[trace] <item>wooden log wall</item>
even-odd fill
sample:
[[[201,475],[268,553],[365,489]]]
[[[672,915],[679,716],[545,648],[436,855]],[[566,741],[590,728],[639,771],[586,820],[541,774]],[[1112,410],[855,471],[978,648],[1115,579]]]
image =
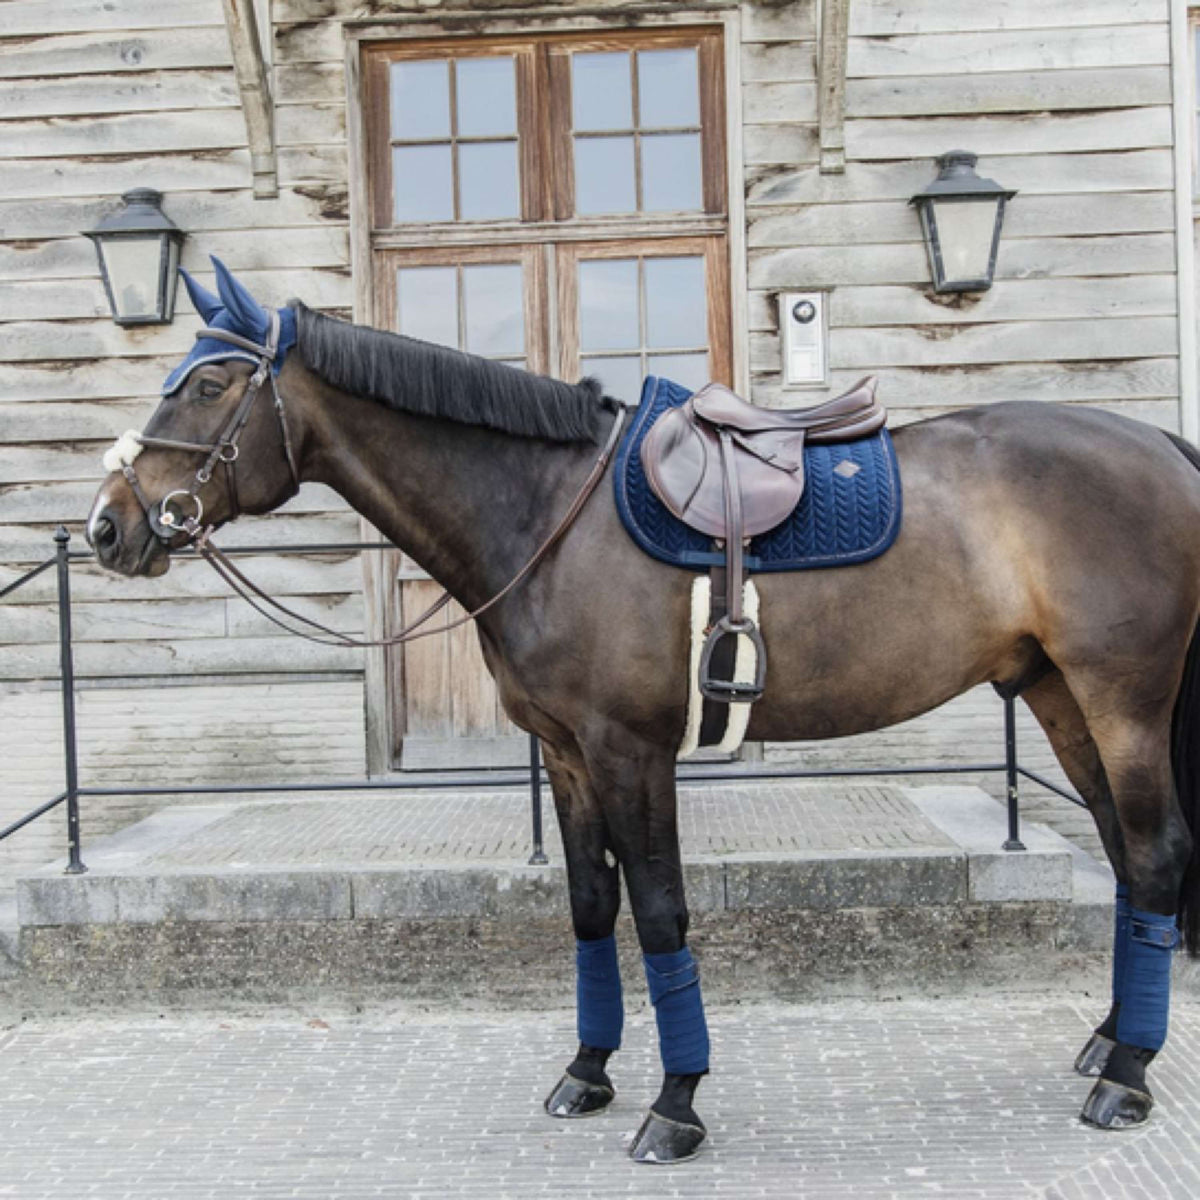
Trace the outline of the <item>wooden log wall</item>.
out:
[[[882,375],[882,396],[902,421],[969,403],[1021,398],[1100,404],[1175,430],[1180,427],[1168,0],[1088,0],[1070,7],[1033,0],[995,0],[985,5],[936,0],[851,0],[846,93],[846,174],[820,174],[816,141],[815,42],[805,31],[800,5],[787,6],[792,22],[744,45],[750,349],[755,399],[762,403],[795,403],[799,395],[781,390],[777,295],[787,289],[829,288],[833,383],[846,386],[870,370]],[[978,152],[980,173],[1020,192],[1008,210],[992,291],[959,299],[933,296],[918,219],[906,201],[936,177],[935,156],[958,147]]]

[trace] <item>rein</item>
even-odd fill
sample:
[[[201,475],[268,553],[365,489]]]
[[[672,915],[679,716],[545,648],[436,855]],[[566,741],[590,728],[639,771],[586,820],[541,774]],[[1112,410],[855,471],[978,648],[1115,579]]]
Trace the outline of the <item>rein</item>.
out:
[[[262,590],[240,571],[226,555],[209,540],[211,528],[204,531],[197,541],[197,550],[229,586],[259,613],[287,632],[316,643],[354,648],[375,648],[392,646],[451,631],[479,617],[511,593],[544,559],[574,522],[603,477],[619,440],[627,410],[622,406],[618,411],[603,449],[567,512],[527,562],[503,588],[483,604],[448,624],[428,629],[421,628],[453,599],[445,589],[441,596],[415,620],[390,637],[373,640],[358,639],[328,627],[291,609]],[[293,628],[266,609],[264,604],[320,633],[312,634]]]
[[[197,551],[230,588],[260,614],[284,631],[318,644],[360,648],[387,647],[451,631],[474,620],[500,602],[535,570],[576,520],[603,477],[618,444],[628,410],[620,406],[601,452],[566,513],[517,574],[497,593],[474,610],[445,625],[427,629],[420,628],[451,602],[453,596],[446,590],[421,616],[390,637],[375,640],[357,639],[294,611],[258,587],[210,540],[215,526],[201,526],[204,508],[198,494],[219,462],[225,464],[227,487],[235,519],[239,512],[234,465],[238,457],[238,442],[263,383],[269,379],[295,495],[300,483],[282,397],[270,370],[277,353],[280,324],[278,313],[270,312],[271,322],[265,346],[221,329],[204,328],[195,336],[221,340],[260,356],[236,410],[211,445],[136,435],[140,447],[174,449],[207,455],[188,488],[171,491],[155,506],[144,494],[131,461],[123,461],[121,470],[141,505],[154,534],[170,546],[176,535],[185,534],[187,540],[173,548],[181,548],[193,540]],[[196,512],[179,520],[167,505],[175,496],[185,496],[195,505]],[[317,632],[310,634],[281,620],[269,608]]]

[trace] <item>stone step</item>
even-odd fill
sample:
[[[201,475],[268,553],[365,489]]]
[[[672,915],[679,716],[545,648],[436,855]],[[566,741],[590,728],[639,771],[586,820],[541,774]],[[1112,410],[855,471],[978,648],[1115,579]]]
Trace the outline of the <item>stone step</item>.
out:
[[[43,994],[72,994],[86,976],[86,998],[188,1000],[217,988],[238,990],[247,998],[281,998],[323,987],[532,1002],[561,986],[571,956],[566,881],[557,833],[547,829],[548,866],[529,866],[528,800],[516,793],[448,794],[443,792],[394,797],[323,797],[179,807],[164,811],[87,850],[88,874],[68,877],[54,866],[18,880],[21,985]],[[705,959],[706,987],[720,992],[791,997],[922,984],[942,988],[981,970],[1026,976],[1033,953],[1059,968],[1064,954],[1080,964],[1108,942],[1111,875],[1056,834],[1027,824],[1023,851],[1004,851],[1005,811],[978,788],[805,781],[681,788],[679,808],[692,942]]]

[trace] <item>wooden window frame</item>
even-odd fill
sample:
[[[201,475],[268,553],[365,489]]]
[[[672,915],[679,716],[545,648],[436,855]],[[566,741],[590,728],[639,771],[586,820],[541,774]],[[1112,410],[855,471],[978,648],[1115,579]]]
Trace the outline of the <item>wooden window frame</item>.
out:
[[[674,233],[685,223],[710,226],[716,217],[724,229],[728,216],[724,28],[719,25],[690,25],[681,27],[580,33],[532,33],[525,35],[362,43],[362,78],[372,241],[381,243],[398,233],[400,241],[413,232],[427,241],[431,232],[450,232],[468,242],[488,233],[529,238],[532,226],[549,224],[554,231],[542,237],[595,236],[597,229],[669,225]],[[686,48],[697,49],[700,98],[701,178],[702,208],[698,211],[618,214],[590,217],[575,216],[571,111],[570,54],[579,52]],[[389,70],[393,62],[499,56],[512,55],[516,66],[520,218],[515,221],[453,221],[404,224],[393,221]],[[630,228],[634,237],[647,231]]]

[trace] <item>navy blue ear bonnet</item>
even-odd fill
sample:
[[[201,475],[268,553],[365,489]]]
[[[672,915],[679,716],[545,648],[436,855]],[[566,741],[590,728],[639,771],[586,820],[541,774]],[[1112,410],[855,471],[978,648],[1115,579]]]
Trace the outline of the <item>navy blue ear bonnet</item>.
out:
[[[211,258],[216,275],[218,294],[214,296],[181,267],[180,272],[191,300],[206,326],[239,335],[261,345],[265,343],[269,329],[269,314],[233,276],[216,256]],[[218,339],[199,337],[188,355],[167,377],[162,388],[162,396],[171,395],[180,388],[194,369],[204,363],[241,359],[257,365],[259,359],[253,354]],[[286,354],[296,342],[296,318],[294,308],[279,308],[280,328],[278,347],[271,369],[276,376],[283,365]]]

